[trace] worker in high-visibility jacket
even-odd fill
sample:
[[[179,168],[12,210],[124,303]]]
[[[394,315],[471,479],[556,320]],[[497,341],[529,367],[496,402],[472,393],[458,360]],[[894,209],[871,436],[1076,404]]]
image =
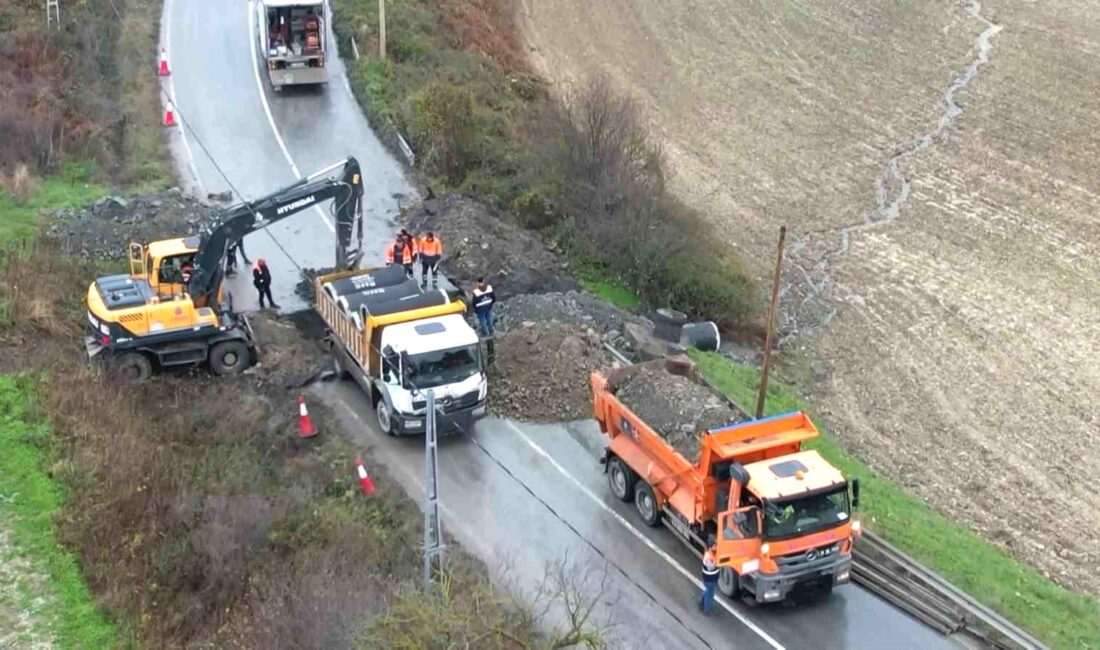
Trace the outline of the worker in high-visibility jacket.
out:
[[[413,277],[414,273],[413,266],[416,253],[416,247],[415,240],[405,231],[399,231],[394,241],[386,250],[386,261],[390,264],[399,264],[404,267],[408,276]]]
[[[418,246],[418,252],[421,264],[421,286],[426,288],[428,282],[429,274],[431,274],[431,282],[433,287],[437,285],[438,272],[438,268],[443,252],[442,242],[434,233],[429,231],[426,236],[420,239]]]
[[[699,603],[699,609],[705,613],[709,613],[713,605],[715,594],[715,589],[717,585],[719,577],[719,569],[716,561],[715,546],[711,545],[703,555],[702,574],[703,589]]]

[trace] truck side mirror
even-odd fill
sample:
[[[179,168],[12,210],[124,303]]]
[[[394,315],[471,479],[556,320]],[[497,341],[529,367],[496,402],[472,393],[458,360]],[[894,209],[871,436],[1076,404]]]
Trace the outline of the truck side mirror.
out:
[[[853,509],[858,508],[860,503],[860,482],[859,478],[854,478],[851,480],[852,494],[852,505]]]

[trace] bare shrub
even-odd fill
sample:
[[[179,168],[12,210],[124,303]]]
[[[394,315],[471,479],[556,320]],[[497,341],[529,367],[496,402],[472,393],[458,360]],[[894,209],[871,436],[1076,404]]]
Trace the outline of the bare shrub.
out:
[[[9,175],[0,174],[0,182],[9,195],[16,204],[22,204],[26,203],[37,188],[37,183],[25,163],[19,163]]]
[[[544,134],[538,139],[545,144],[537,150],[531,168],[539,170],[533,182],[538,198],[524,196],[524,206],[534,206],[538,214],[527,219],[547,223],[547,214],[553,214],[552,225],[568,247],[602,275],[631,288],[653,304],[674,306],[691,314],[712,319],[724,325],[739,326],[754,308],[753,286],[733,255],[710,234],[710,225],[667,192],[662,153],[651,139],[638,103],[617,93],[606,76],[596,76],[569,92],[539,119]]]

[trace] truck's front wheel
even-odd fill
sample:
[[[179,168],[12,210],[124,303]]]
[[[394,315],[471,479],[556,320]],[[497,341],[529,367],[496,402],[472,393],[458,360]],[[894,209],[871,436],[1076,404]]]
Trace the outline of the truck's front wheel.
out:
[[[375,407],[378,423],[382,432],[388,435],[395,435],[393,429],[392,414],[388,405],[384,399],[380,397],[376,403]]]
[[[737,596],[739,591],[739,577],[735,571],[729,567],[722,567],[719,573],[718,584],[719,592],[728,597],[733,598]]]
[[[638,478],[631,469],[627,467],[623,461],[617,457],[612,457],[608,463],[608,480],[610,489],[613,494],[622,501],[627,502],[631,501],[634,497],[635,485]]]
[[[660,522],[656,499],[652,487],[644,481],[637,481],[634,493],[635,506],[643,521],[649,526],[653,527],[658,526]]]

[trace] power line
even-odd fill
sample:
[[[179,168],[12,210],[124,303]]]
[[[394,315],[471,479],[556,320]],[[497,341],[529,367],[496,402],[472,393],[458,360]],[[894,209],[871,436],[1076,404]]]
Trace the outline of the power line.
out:
[[[251,211],[253,207],[252,202],[243,195],[230,179],[228,175],[222,168],[199,136],[197,131],[191,127],[188,120],[168,92],[158,83],[157,85],[158,91],[163,98],[172,105],[175,114],[180,121],[181,127],[189,131],[200,148],[214,168],[230,188],[231,192],[237,195]],[[268,228],[262,230],[268,235],[278,248],[296,268],[301,274],[304,270],[296,261]],[[113,12],[121,25],[123,21],[123,17],[116,4],[115,0],[108,0]],[[139,61],[145,57],[136,43],[129,43],[137,56]],[[85,4],[85,12],[90,11]],[[124,42],[120,34],[119,41]]]

